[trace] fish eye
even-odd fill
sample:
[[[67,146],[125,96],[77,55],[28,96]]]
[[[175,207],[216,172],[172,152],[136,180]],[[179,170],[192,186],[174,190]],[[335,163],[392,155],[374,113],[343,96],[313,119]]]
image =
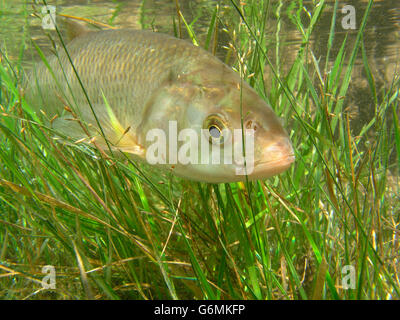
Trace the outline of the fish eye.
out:
[[[209,128],[209,132],[212,138],[214,138],[219,139],[221,135],[222,134],[220,129],[216,126],[215,125],[211,125]]]
[[[215,114],[208,116],[204,122],[203,128],[207,131],[209,140],[210,143],[223,144],[225,139],[223,132],[223,130],[227,128],[227,127],[222,119],[219,115],[213,115]]]

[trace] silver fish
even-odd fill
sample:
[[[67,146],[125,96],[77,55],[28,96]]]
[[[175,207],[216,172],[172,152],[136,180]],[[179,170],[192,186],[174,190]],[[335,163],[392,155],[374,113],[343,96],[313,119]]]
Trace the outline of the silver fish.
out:
[[[294,160],[294,152],[288,136],[271,108],[236,72],[206,51],[186,41],[163,34],[140,30],[120,29],[94,32],[84,32],[66,45],[68,56],[62,48],[58,52],[58,57],[53,56],[46,58],[50,69],[42,62],[38,63],[29,77],[25,97],[37,110],[42,109],[49,119],[58,116],[52,123],[61,133],[75,139],[81,139],[90,136],[103,148],[110,147],[129,153],[136,159],[149,160],[149,150],[154,151],[154,139],[149,139],[149,132],[165,132],[165,151],[158,149],[158,157],[166,160],[157,164],[161,167],[187,179],[216,183],[246,180],[242,169],[244,160],[248,163],[248,159],[214,162],[216,151],[223,161],[230,154],[222,149],[231,142],[234,151],[251,154],[252,168],[247,173],[249,179],[264,179],[288,169]],[[178,148],[185,144],[175,136],[184,129],[189,129],[209,145],[209,154],[204,152],[205,145],[198,143],[190,144],[203,160],[198,162],[176,161],[176,152],[170,150],[173,143]],[[233,142],[234,134],[228,137],[228,133],[243,129],[253,134],[250,143],[252,150],[241,147],[248,142],[245,133]],[[75,120],[66,109],[66,105],[73,109],[82,124]],[[176,162],[169,161],[173,154]]]

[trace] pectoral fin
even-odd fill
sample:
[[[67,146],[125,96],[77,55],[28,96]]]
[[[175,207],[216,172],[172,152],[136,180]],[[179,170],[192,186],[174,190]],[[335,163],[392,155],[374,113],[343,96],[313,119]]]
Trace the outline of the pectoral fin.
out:
[[[86,142],[95,141],[97,145],[106,151],[110,148],[114,150],[118,150],[132,154],[144,158],[145,156],[145,149],[137,143],[136,137],[129,127],[124,127],[115,116],[112,110],[103,105],[101,106],[94,106],[94,109],[102,111],[103,112],[97,112],[97,119],[102,129],[100,129],[94,116],[87,111],[81,115],[80,120],[76,119],[71,115],[66,115],[58,117],[52,122],[52,127],[58,132],[66,136],[69,142]]]

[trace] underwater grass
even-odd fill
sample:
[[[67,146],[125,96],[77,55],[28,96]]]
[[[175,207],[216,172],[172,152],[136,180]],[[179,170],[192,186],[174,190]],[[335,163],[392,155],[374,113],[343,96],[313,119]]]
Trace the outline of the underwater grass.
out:
[[[250,1],[243,5],[235,1],[227,1],[225,11],[216,5],[210,8],[211,21],[207,31],[204,46],[215,53],[218,28],[230,30],[231,43],[226,58],[259,92],[285,121],[296,151],[296,162],[286,173],[264,181],[215,185],[186,181],[137,163],[122,154],[110,154],[75,140],[68,146],[55,140],[53,130],[43,125],[24,101],[18,83],[18,73],[2,49],[0,69],[0,214],[0,296],[4,299],[340,299],[398,299],[400,290],[398,271],[399,248],[398,235],[400,209],[398,176],[400,165],[399,78],[394,78],[388,89],[378,89],[365,51],[362,34],[373,6],[369,1],[353,44],[346,36],[334,58],[331,51],[335,43],[338,2],[333,6],[326,61],[317,61],[309,42],[327,6],[322,0],[309,11],[298,1],[292,1],[291,11],[283,12],[282,2]],[[356,56],[361,57],[376,113],[359,132],[353,132],[350,115],[346,108]],[[292,66],[286,71],[279,57],[284,47],[279,17],[275,35],[266,38],[266,19],[272,13],[278,17],[286,13],[303,38]],[[177,15],[174,21],[175,35],[181,35],[185,30],[191,39],[202,44],[192,25],[182,14],[177,0]],[[55,266],[56,289],[44,289],[41,284],[44,265]],[[354,288],[343,289],[346,266],[354,267]]]

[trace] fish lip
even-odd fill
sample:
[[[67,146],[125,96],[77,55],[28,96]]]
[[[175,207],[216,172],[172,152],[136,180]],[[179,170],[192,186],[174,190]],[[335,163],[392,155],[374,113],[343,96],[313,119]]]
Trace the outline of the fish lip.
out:
[[[295,156],[296,155],[292,154],[287,155],[287,156],[269,161],[259,162],[255,163],[254,170],[249,176],[252,179],[265,179],[270,177],[281,173],[288,169],[295,160]]]
[[[295,161],[295,157],[294,153],[293,153],[281,158],[268,161],[261,161],[255,162],[255,167],[260,166],[269,165],[283,162],[289,164],[293,163]]]

